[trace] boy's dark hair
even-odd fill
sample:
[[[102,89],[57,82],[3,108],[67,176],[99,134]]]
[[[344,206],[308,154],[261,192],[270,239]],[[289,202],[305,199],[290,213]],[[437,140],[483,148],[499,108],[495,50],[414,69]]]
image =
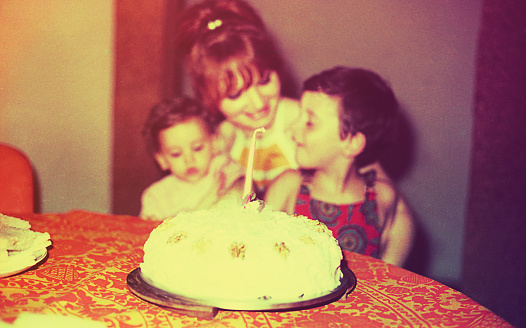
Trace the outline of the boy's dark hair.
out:
[[[312,76],[303,83],[303,91],[321,92],[328,95],[340,98],[341,102],[339,113],[340,129],[340,138],[345,138],[349,133],[353,135],[359,132],[366,136],[366,145],[363,152],[357,156],[355,162],[357,168],[365,166],[378,160],[381,152],[393,144],[394,139],[399,106],[395,96],[389,85],[377,73],[364,69],[338,66]]]
[[[160,150],[159,137],[160,132],[175,125],[185,121],[191,118],[197,118],[203,121],[209,134],[214,134],[219,122],[218,118],[205,109],[200,103],[188,97],[177,97],[171,100],[166,100],[153,107],[150,112],[142,131],[144,137],[149,151],[154,154]]]

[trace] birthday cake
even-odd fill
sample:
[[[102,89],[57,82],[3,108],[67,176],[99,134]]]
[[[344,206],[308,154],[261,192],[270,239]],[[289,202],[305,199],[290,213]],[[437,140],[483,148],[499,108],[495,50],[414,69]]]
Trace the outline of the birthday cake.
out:
[[[241,199],[225,199],[212,209],[180,213],[175,217],[166,219],[157,228],[153,230],[144,246],[144,258],[140,268],[142,277],[147,283],[170,293],[197,300],[218,300],[225,299],[237,301],[270,300],[291,302],[314,298],[329,293],[340,285],[342,252],[337,242],[324,224],[301,216],[290,216],[285,213],[271,210],[260,201],[253,201],[243,205]]]

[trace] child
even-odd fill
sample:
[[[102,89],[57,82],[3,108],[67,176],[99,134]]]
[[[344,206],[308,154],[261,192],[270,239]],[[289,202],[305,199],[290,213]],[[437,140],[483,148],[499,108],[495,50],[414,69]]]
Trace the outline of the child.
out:
[[[413,237],[413,227],[412,216],[402,196],[389,182],[377,180],[373,170],[361,175],[361,169],[377,160],[379,152],[389,145],[397,116],[398,104],[390,87],[376,74],[368,70],[336,67],[311,77],[305,82],[300,103],[300,117],[293,128],[293,138],[297,145],[296,159],[300,168],[311,171],[310,175],[291,170],[284,173],[269,187],[266,202],[275,209],[307,216],[325,223],[339,242],[343,250],[352,251],[376,257],[394,265],[401,266],[409,253]]]
[[[174,216],[181,211],[208,208],[219,200],[223,196],[228,193],[234,193],[242,197],[244,171],[240,165],[225,155],[216,155],[214,149],[215,131],[217,124],[217,120],[197,102],[185,97],[174,99],[170,102],[163,102],[152,109],[145,125],[143,132],[150,150],[161,169],[170,173],[165,177],[149,186],[142,194],[142,206],[140,216],[147,219],[162,220],[170,216]]]

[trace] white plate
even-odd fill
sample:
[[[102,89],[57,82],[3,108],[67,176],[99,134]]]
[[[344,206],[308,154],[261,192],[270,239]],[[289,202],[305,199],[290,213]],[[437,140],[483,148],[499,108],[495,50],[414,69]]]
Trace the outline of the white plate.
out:
[[[47,253],[47,247],[42,249],[34,252],[29,252],[11,253],[8,261],[4,263],[0,263],[0,278],[11,276],[26,270],[34,266],[42,261],[46,257]]]

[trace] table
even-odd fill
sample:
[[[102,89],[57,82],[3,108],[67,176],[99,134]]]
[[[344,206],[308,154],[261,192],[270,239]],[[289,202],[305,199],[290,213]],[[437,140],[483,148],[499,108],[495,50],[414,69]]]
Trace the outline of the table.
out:
[[[218,327],[341,327],[367,326],[372,327],[411,326],[426,327],[511,327],[506,321],[461,293],[430,279],[366,256],[352,253],[344,254],[358,281],[356,289],[346,299],[316,308],[287,312],[219,311],[215,318],[210,321],[178,314],[141,300],[131,293],[126,283],[126,276],[142,262],[142,248],[150,233],[159,223],[128,216],[108,215],[83,211],[74,211],[61,214],[30,214],[17,216],[30,222],[34,231],[49,232],[54,245],[49,250],[49,257],[39,265],[17,275],[0,279],[0,318],[6,322],[13,322],[22,311],[75,316],[103,322],[109,327],[193,327],[203,325]]]

